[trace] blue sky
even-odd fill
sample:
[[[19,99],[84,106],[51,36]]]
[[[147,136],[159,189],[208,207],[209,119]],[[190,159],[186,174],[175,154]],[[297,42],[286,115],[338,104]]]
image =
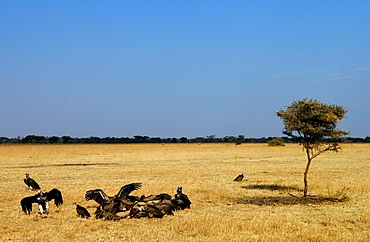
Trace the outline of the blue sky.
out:
[[[283,122],[274,114],[297,99],[313,98],[325,103],[340,105],[348,109],[346,119],[340,123],[340,128],[352,131],[351,137],[365,137],[370,135],[370,1],[336,1],[1,1],[0,14],[0,136],[15,137],[29,135],[87,137],[131,137],[135,135],[147,135],[151,137],[193,137],[241,135],[252,137],[282,136]]]

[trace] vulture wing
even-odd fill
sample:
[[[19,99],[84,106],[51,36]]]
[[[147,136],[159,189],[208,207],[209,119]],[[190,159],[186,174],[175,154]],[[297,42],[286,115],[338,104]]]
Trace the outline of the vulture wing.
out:
[[[33,179],[31,178],[27,178],[29,179],[24,179],[25,184],[29,187],[32,187],[32,189],[40,189],[40,187],[37,182]]]
[[[38,203],[36,196],[29,196],[31,197],[26,197],[22,199],[20,203],[22,208],[22,211],[27,214],[31,214],[30,213],[32,210],[32,203]]]
[[[144,195],[140,197],[140,200],[144,202],[152,201],[157,200],[170,200],[172,199],[171,195],[164,193],[156,195],[154,195],[144,196]]]
[[[98,203],[102,206],[103,206],[105,202],[109,200],[109,197],[100,189],[97,189],[93,190],[88,190],[85,194],[85,198],[87,201],[92,200],[96,201]]]
[[[50,190],[46,195],[47,196],[47,200],[50,201],[53,199],[54,199],[55,204],[57,207],[63,204],[63,199],[62,194],[59,190],[54,188],[55,189]]]
[[[120,189],[120,190],[116,196],[116,198],[119,198],[128,196],[132,191],[140,189],[140,188],[142,185],[142,183],[133,183],[125,185]]]

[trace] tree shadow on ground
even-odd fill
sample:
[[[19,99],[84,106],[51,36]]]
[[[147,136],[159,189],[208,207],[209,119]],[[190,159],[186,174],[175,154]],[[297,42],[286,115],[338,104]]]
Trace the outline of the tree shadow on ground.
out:
[[[256,184],[254,185],[242,186],[242,188],[256,190],[262,190],[279,191],[302,191],[304,190],[291,186],[283,186],[275,184],[270,185],[266,184]]]
[[[249,204],[263,206],[263,205],[267,206],[286,205],[302,205],[317,204],[334,203],[339,202],[343,202],[347,199],[328,198],[330,197],[312,196],[302,197],[290,196],[273,196],[269,197],[246,197],[234,200],[238,204]]]
[[[263,197],[259,196],[251,197],[246,197],[235,199],[236,204],[249,204],[263,206],[263,205],[267,206],[286,205],[299,205],[320,204],[341,202],[347,201],[348,197],[342,194],[343,196],[337,198],[333,197],[328,197],[316,196],[310,195],[305,197],[301,196],[297,196],[292,194],[288,192],[289,193],[281,193],[280,192],[281,196],[269,196]],[[242,188],[249,189],[253,189],[275,191],[297,191],[302,192],[302,189],[296,188],[296,187],[276,185],[277,184],[271,185],[262,185],[258,184],[256,185],[241,186]]]

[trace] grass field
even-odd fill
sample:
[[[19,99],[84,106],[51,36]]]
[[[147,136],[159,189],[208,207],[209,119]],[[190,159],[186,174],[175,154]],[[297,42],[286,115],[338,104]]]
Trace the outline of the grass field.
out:
[[[118,145],[0,145],[0,189],[0,224],[2,241],[271,241],[370,241],[370,144],[344,144],[341,153],[326,153],[313,160],[308,177],[309,194],[315,196],[308,199],[302,199],[303,175],[307,159],[301,147],[291,143],[284,147],[270,147],[265,144],[178,144],[120,144]],[[192,202],[192,209],[176,211],[174,216],[166,216],[161,219],[124,219],[116,222],[91,219],[84,219],[77,217],[73,202],[78,202],[93,213],[97,204],[93,201],[84,201],[85,190],[101,188],[109,195],[115,195],[122,186],[133,182],[143,182],[142,188],[131,193],[138,196],[161,193],[175,194],[177,186],[181,185]],[[19,202],[24,197],[34,195],[36,191],[29,191],[23,181],[25,171],[33,177],[45,192],[57,188],[63,192],[64,204],[58,208],[51,202],[50,213],[47,217],[39,217],[36,205],[30,216],[23,214]],[[343,202],[317,199],[321,197],[334,198],[345,196],[350,197]],[[232,180],[243,171],[246,179],[239,183]]]

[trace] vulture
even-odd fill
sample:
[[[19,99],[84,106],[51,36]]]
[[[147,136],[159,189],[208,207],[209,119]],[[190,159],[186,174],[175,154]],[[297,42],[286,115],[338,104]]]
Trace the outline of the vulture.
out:
[[[104,214],[103,214],[104,212],[102,206],[99,205],[96,210],[94,214],[95,214],[95,218],[97,219],[101,219],[104,218]]]
[[[164,193],[158,195],[154,195],[144,196],[144,195],[140,197],[140,201],[145,202],[159,200],[171,200],[171,195]]]
[[[107,206],[103,208],[102,206],[98,206],[95,212],[95,218],[98,219],[108,220],[117,221],[128,216],[129,211],[125,211],[121,212],[114,211],[113,206]],[[109,205],[114,205],[113,203]]]
[[[140,189],[142,183],[132,183],[123,186],[115,196],[111,197],[107,196],[101,189],[89,190],[85,193],[85,198],[87,201],[92,200],[96,201],[100,206],[98,209],[98,212],[96,212],[97,217],[104,217],[104,214],[115,214],[118,212],[130,209],[135,203],[135,202],[139,201],[139,197],[129,195],[132,191]]]
[[[54,200],[55,205],[58,207],[63,204],[63,199],[62,194],[59,190],[54,188],[48,192],[43,193],[40,189],[36,195],[23,198],[20,203],[22,208],[22,211],[29,215],[32,210],[32,205],[33,203],[37,203],[39,208],[39,212],[41,215],[45,213],[48,213],[49,205],[49,201]]]
[[[162,217],[166,214],[159,209],[159,208],[154,205],[144,202],[138,202],[131,208],[129,216],[131,218],[140,218],[144,217],[155,218],[164,218]]]
[[[177,194],[175,194],[175,197],[170,201],[176,206],[176,210],[182,210],[188,208],[190,208],[190,205],[191,203],[186,194],[183,194],[181,185],[179,186],[177,190]]]
[[[157,195],[151,195],[141,200],[145,200],[147,201],[142,201],[136,202],[134,206],[131,207],[128,217],[133,218],[139,218],[143,217],[154,218],[163,218],[164,215],[174,215],[172,211],[177,210],[177,209],[176,205],[172,203],[171,198],[171,196],[167,194],[163,195],[164,194],[161,194]],[[152,198],[160,198],[158,199],[147,200],[151,197]]]
[[[146,203],[149,205],[150,205],[154,206],[160,210],[161,212],[162,213],[166,215],[174,215],[173,212],[175,209],[176,211],[176,206],[173,204],[171,200],[162,200],[160,201],[150,201]]]
[[[76,211],[79,217],[80,216],[82,218],[86,218],[84,217],[88,218],[91,217],[91,216],[87,209],[86,208],[81,206],[76,203],[74,203],[76,206]]]
[[[239,175],[234,179],[234,181],[241,182],[242,181],[244,177],[244,173],[243,173]]]
[[[143,196],[139,197],[129,195],[133,191],[141,188],[142,183],[132,183],[130,184],[124,185],[116,195],[112,197],[106,195],[101,189],[89,190],[85,193],[85,198],[87,201],[92,200],[96,201],[99,205],[95,212],[95,218],[100,219],[116,221],[125,218],[141,218],[145,217],[150,218],[162,218],[166,215],[173,215],[173,211],[189,208],[191,203],[186,194],[183,194],[181,185],[177,189],[177,193],[173,198],[170,194],[163,193],[156,195]]]
[[[40,187],[36,181],[34,179],[30,178],[29,173],[25,173],[26,176],[24,180],[24,183],[28,186],[30,190],[36,190],[40,189]]]

